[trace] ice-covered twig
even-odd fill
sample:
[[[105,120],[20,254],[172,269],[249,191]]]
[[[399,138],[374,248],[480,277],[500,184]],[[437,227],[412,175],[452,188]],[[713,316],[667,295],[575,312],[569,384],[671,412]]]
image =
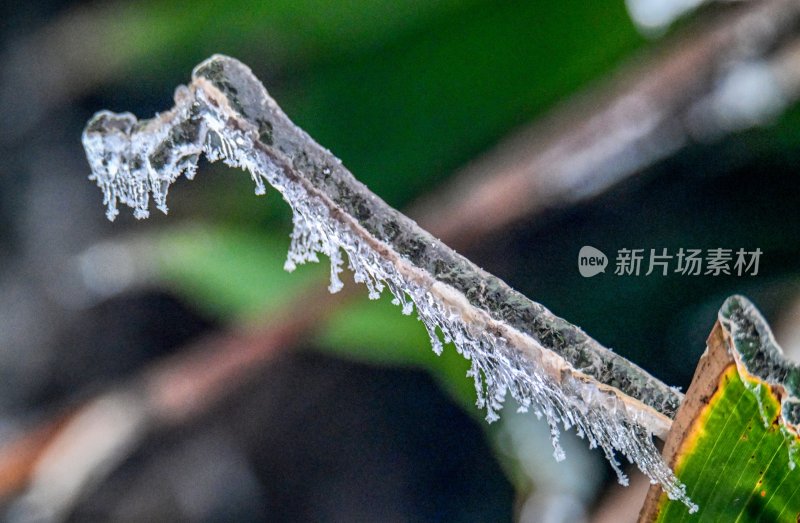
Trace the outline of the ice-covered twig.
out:
[[[196,67],[190,86],[177,88],[174,109],[141,123],[131,114],[98,113],[87,125],[83,138],[94,179],[104,192],[108,218],[115,218],[119,201],[132,207],[137,218],[147,217],[150,197],[165,212],[168,186],[182,174],[193,177],[200,154],[249,170],[259,195],[265,192],[265,181],[277,189],[292,207],[295,226],[286,265],[287,271],[324,253],[331,261],[331,292],[340,289],[344,252],[357,281],[365,283],[374,299],[387,287],[406,315],[415,309],[430,334],[435,352],[442,352],[442,338],[471,361],[470,375],[475,381],[480,406],[486,408],[491,421],[509,392],[524,409],[531,408],[551,425],[557,459],[563,455],[558,444],[558,426],[573,427],[594,446],[600,446],[623,478],[613,451],[621,452],[670,494],[691,503],[652,443],[651,434],[664,437],[683,396],[630,362],[601,346],[578,328],[509,288],[505,283],[466,260],[379,199],[353,177],[330,152],[320,146],[287,118],[246,66],[233,59],[217,55]]]

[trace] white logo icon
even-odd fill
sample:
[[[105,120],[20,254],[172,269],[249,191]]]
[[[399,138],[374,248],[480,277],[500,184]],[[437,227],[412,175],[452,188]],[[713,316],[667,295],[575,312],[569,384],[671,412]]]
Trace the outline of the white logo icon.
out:
[[[601,251],[591,246],[585,246],[580,249],[578,257],[578,268],[582,277],[592,277],[604,271],[608,264],[608,257]]]

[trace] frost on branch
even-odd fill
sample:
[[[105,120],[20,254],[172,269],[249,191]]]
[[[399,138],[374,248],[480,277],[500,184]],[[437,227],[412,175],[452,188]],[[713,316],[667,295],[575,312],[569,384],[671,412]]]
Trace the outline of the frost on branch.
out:
[[[292,208],[294,227],[285,269],[290,270],[323,254],[331,260],[331,292],[342,287],[339,277],[346,259],[356,281],[364,283],[373,299],[387,287],[406,315],[415,310],[430,334],[434,352],[441,353],[444,343],[451,343],[472,364],[468,375],[474,379],[480,407],[487,409],[487,420],[494,421],[508,393],[526,410],[530,409],[550,423],[556,459],[564,458],[558,443],[559,427],[573,428],[594,447],[599,445],[625,482],[614,451],[624,454],[670,495],[694,507],[652,443],[652,434],[664,437],[683,396],[587,336],[580,329],[508,287],[504,282],[480,269],[417,226],[415,222],[388,206],[349,173],[338,160],[289,120],[246,66],[229,57],[215,56],[195,68],[191,85],[177,88],[174,108],[150,120],[138,121],[133,115],[99,112],[88,124],[82,138],[92,170],[91,177],[102,189],[109,219],[116,217],[118,202],[132,207],[137,218],[147,217],[150,197],[164,213],[168,188],[182,173],[193,178],[200,154],[250,172],[259,195],[265,192],[265,181],[279,191]]]

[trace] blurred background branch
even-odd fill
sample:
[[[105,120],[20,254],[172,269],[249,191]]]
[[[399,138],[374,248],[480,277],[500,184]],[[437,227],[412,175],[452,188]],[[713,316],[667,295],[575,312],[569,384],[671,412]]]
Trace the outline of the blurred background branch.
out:
[[[600,193],[693,142],[702,143],[773,121],[800,96],[800,66],[798,62],[796,30],[800,7],[793,1],[748,2],[729,12],[686,28],[654,50],[621,66],[609,80],[576,96],[532,125],[520,129],[480,159],[471,163],[448,183],[461,185],[425,195],[418,204],[421,212],[437,213],[428,222],[433,233],[448,236],[456,229],[462,231],[461,237],[469,241],[554,207],[571,205]]]

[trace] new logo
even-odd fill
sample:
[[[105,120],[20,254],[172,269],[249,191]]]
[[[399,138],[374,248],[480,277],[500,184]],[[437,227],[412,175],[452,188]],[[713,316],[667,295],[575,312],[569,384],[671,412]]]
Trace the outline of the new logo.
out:
[[[585,246],[580,249],[578,257],[578,268],[582,277],[592,277],[604,271],[608,264],[608,257],[601,251],[591,246]]]

